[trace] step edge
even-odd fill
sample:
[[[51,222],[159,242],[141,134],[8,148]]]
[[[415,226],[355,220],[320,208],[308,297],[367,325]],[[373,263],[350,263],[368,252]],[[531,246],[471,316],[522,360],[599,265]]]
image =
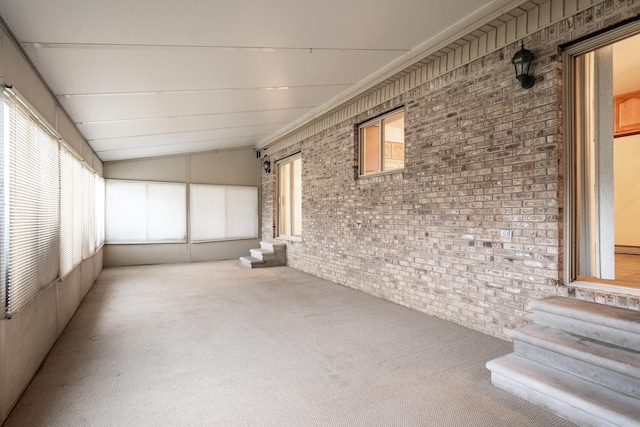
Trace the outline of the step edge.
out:
[[[608,414],[607,419],[615,418],[626,423],[630,421],[640,424],[640,418],[634,418],[626,414],[636,414],[640,400],[627,394],[593,382],[560,370],[546,366],[542,364],[512,353],[500,358],[487,362],[487,367],[491,372],[509,379],[525,387],[547,395],[572,407],[584,410],[591,414]],[[561,383],[565,388],[557,387],[557,379],[566,379],[568,378],[581,384],[580,388],[574,389],[565,383]],[[523,366],[529,370],[534,369],[542,373],[533,377],[519,369],[509,366],[513,364]],[[619,397],[623,402],[617,402],[617,409],[621,409],[625,412],[603,405],[604,401],[611,402],[611,396]],[[547,379],[556,380],[556,381],[541,381],[541,377]],[[529,383],[522,383],[523,378],[529,379]],[[594,395],[599,396],[600,400],[593,399]],[[551,389],[551,394],[545,391]],[[514,374],[509,377],[508,373]],[[577,389],[578,394],[574,393]]]
[[[528,305],[534,312],[535,317],[535,311],[551,313],[564,317],[598,325],[605,325],[612,328],[628,331],[634,333],[640,334],[640,313],[632,310],[563,297],[549,297],[545,298],[531,300]],[[617,317],[613,314],[622,315],[622,317]],[[573,307],[567,305],[573,303]]]
[[[639,351],[592,339],[602,352],[609,355],[609,356],[595,354],[580,348],[573,347],[535,335],[528,332],[535,326],[539,326],[545,328],[544,332],[565,342],[567,341],[563,335],[569,335],[576,338],[576,342],[582,336],[542,325],[533,324],[508,332],[513,339],[539,347],[552,352],[574,358],[584,362],[627,375],[640,380],[640,355]],[[625,351],[639,356],[630,360],[623,360],[618,353],[620,351]]]

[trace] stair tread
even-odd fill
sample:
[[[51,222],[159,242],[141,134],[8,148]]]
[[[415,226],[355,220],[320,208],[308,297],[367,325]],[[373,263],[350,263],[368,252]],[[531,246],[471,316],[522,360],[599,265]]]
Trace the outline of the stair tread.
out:
[[[250,252],[258,252],[264,255],[268,255],[275,254],[275,252],[267,249],[258,248],[256,249],[250,249]]]
[[[524,342],[600,366],[640,379],[640,351],[635,350],[611,344],[568,332],[537,324],[532,324],[510,331],[511,338]]]
[[[595,324],[640,334],[640,312],[614,307],[563,297],[548,297],[542,299],[530,301],[529,305],[534,311],[538,311],[550,313]]]
[[[628,395],[565,372],[528,359],[512,353],[487,363],[487,368],[497,374],[530,389],[538,392],[572,407],[621,425],[629,425],[640,424],[640,400]]]

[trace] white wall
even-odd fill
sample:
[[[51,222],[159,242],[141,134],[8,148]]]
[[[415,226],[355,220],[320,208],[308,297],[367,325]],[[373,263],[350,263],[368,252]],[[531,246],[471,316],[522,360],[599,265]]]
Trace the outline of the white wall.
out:
[[[103,265],[102,249],[91,258],[85,260],[63,280],[53,284],[31,303],[12,318],[0,320],[0,422],[4,422],[9,412],[13,407],[85,296],[93,284]],[[0,75],[1,83],[13,86],[48,122],[83,159],[98,172],[103,172],[101,162],[64,112],[39,76],[33,69],[7,31],[3,27],[0,31]]]
[[[104,177],[110,179],[119,179],[208,184],[258,186],[260,182],[261,164],[252,148],[243,148],[158,158],[151,158],[111,162],[104,162]],[[107,244],[104,248],[104,266],[113,266],[188,262],[235,259],[249,255],[249,249],[259,247],[259,238],[252,239],[199,243],[173,243],[169,244],[121,245]]]
[[[616,246],[627,246],[640,247],[640,228],[637,223],[640,216],[640,134],[615,139],[614,146],[614,175],[615,241]]]

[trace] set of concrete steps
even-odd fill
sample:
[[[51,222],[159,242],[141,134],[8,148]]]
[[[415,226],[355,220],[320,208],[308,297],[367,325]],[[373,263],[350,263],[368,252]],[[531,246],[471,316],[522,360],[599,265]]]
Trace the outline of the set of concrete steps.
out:
[[[560,297],[554,297],[530,302],[530,306],[534,311],[534,323],[511,332],[515,352],[487,363],[493,384],[520,397],[543,407],[581,426],[640,426],[640,312],[628,310]]]
[[[260,242],[260,249],[250,249],[250,256],[240,257],[240,260],[243,265],[250,268],[271,267],[276,266],[284,266],[286,263],[286,244],[279,242]]]

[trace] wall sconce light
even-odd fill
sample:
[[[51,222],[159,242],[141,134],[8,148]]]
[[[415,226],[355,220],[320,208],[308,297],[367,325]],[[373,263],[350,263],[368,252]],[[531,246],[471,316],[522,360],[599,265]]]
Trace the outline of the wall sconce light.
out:
[[[270,173],[271,171],[271,164],[269,160],[265,157],[264,161],[263,162],[263,168],[266,173]]]
[[[535,55],[524,47],[524,43],[522,40],[521,48],[513,57],[511,61],[515,68],[516,78],[520,83],[522,88],[529,89],[535,84],[535,78],[529,74],[531,64]]]

